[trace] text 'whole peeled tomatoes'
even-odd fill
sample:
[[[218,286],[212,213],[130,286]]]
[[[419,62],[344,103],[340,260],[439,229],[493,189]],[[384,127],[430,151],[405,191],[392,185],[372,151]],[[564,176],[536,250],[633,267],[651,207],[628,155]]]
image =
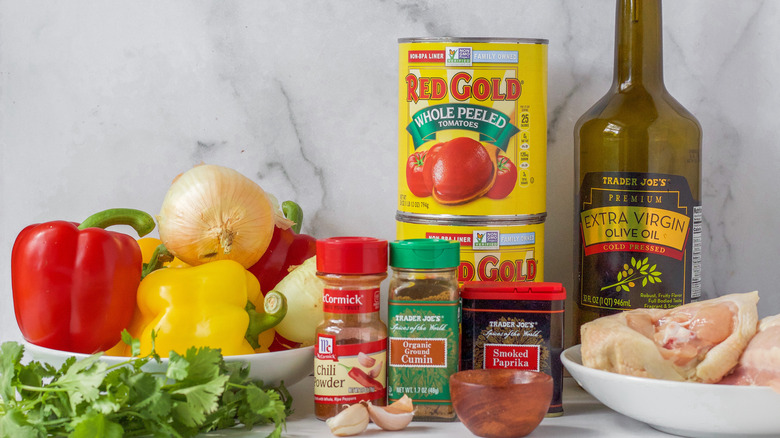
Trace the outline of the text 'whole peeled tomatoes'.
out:
[[[460,242],[461,263],[458,270],[458,281],[543,281],[543,260],[544,222],[546,218],[547,76],[547,41],[539,39],[504,38],[404,38],[399,40],[399,183],[396,221],[398,239],[444,239]]]

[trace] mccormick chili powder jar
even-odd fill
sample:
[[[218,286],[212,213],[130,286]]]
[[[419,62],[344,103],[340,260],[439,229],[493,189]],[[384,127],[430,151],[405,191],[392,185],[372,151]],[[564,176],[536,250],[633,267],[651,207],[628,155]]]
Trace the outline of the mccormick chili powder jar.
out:
[[[387,327],[380,319],[380,283],[387,277],[388,251],[388,241],[365,237],[335,237],[317,241],[317,276],[324,281],[323,302],[324,321],[317,327],[314,366],[314,383],[315,414],[318,419],[324,420],[336,415],[350,405],[363,401],[369,401],[375,405],[386,406],[386,375]]]
[[[462,343],[461,370],[503,368],[528,370],[546,373],[553,378],[553,396],[547,416],[559,416],[563,414],[562,399],[563,371],[560,357],[563,347],[563,327],[566,292],[561,283],[529,282],[465,282],[462,287]]]

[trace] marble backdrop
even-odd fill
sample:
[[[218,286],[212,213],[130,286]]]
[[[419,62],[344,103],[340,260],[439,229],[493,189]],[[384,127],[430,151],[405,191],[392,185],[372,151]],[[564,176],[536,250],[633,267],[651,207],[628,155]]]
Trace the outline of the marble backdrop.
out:
[[[608,89],[612,74],[615,0],[390,1],[237,1],[227,2],[87,1],[50,2],[1,0],[0,5],[0,185],[0,340],[21,339],[13,314],[10,279],[10,253],[15,236],[26,224],[57,219],[79,221],[98,210],[120,206],[157,212],[169,183],[177,174],[202,161],[237,168],[280,198],[297,200],[306,212],[304,232],[320,237],[349,234],[394,239],[397,180],[397,38],[415,36],[505,36],[549,39],[548,219],[546,229],[545,279],[573,287],[573,126],[578,117]],[[673,95],[700,119],[704,134],[704,293],[710,297],[732,292],[761,291],[760,315],[780,313],[780,299],[775,278],[780,240],[780,196],[777,189],[780,154],[776,132],[780,109],[780,1],[676,0],[664,4],[664,52],[666,84]]]

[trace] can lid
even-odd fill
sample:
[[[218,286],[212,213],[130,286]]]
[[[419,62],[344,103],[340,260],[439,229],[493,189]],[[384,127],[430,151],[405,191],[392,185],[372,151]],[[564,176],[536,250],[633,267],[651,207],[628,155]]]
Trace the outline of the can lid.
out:
[[[461,289],[461,298],[466,299],[509,300],[544,300],[553,301],[566,299],[566,293],[565,289],[561,283],[545,282],[521,282],[469,281],[464,283]]]
[[[455,241],[440,239],[429,239],[422,238],[418,239],[412,239],[390,242],[390,267],[409,269],[431,269],[454,268],[460,265],[460,243]]]
[[[369,237],[362,237],[344,236],[317,240],[316,244],[317,264],[317,270],[324,273],[341,274],[373,274],[387,272],[388,248],[388,241]]]
[[[541,44],[545,45],[549,44],[549,40],[540,38],[526,38],[504,37],[454,37],[410,37],[398,38],[398,43],[493,43],[498,44],[502,43],[523,44]]]

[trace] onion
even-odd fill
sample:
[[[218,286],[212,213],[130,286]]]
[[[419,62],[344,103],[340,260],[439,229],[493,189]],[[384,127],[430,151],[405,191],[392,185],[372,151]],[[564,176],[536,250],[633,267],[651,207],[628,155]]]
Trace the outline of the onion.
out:
[[[176,177],[165,197],[158,218],[160,238],[167,249],[182,261],[193,266],[216,260],[231,259],[248,268],[255,264],[265,252],[273,235],[274,225],[274,209],[262,188],[253,181],[233,169],[215,165],[199,165]]]
[[[322,302],[324,283],[316,274],[316,256],[312,256],[294,269],[275,286],[274,290],[284,295],[287,302],[287,313],[280,323],[273,327],[278,334],[292,342],[300,343],[302,347],[314,345],[317,326],[323,321],[323,307]]]

